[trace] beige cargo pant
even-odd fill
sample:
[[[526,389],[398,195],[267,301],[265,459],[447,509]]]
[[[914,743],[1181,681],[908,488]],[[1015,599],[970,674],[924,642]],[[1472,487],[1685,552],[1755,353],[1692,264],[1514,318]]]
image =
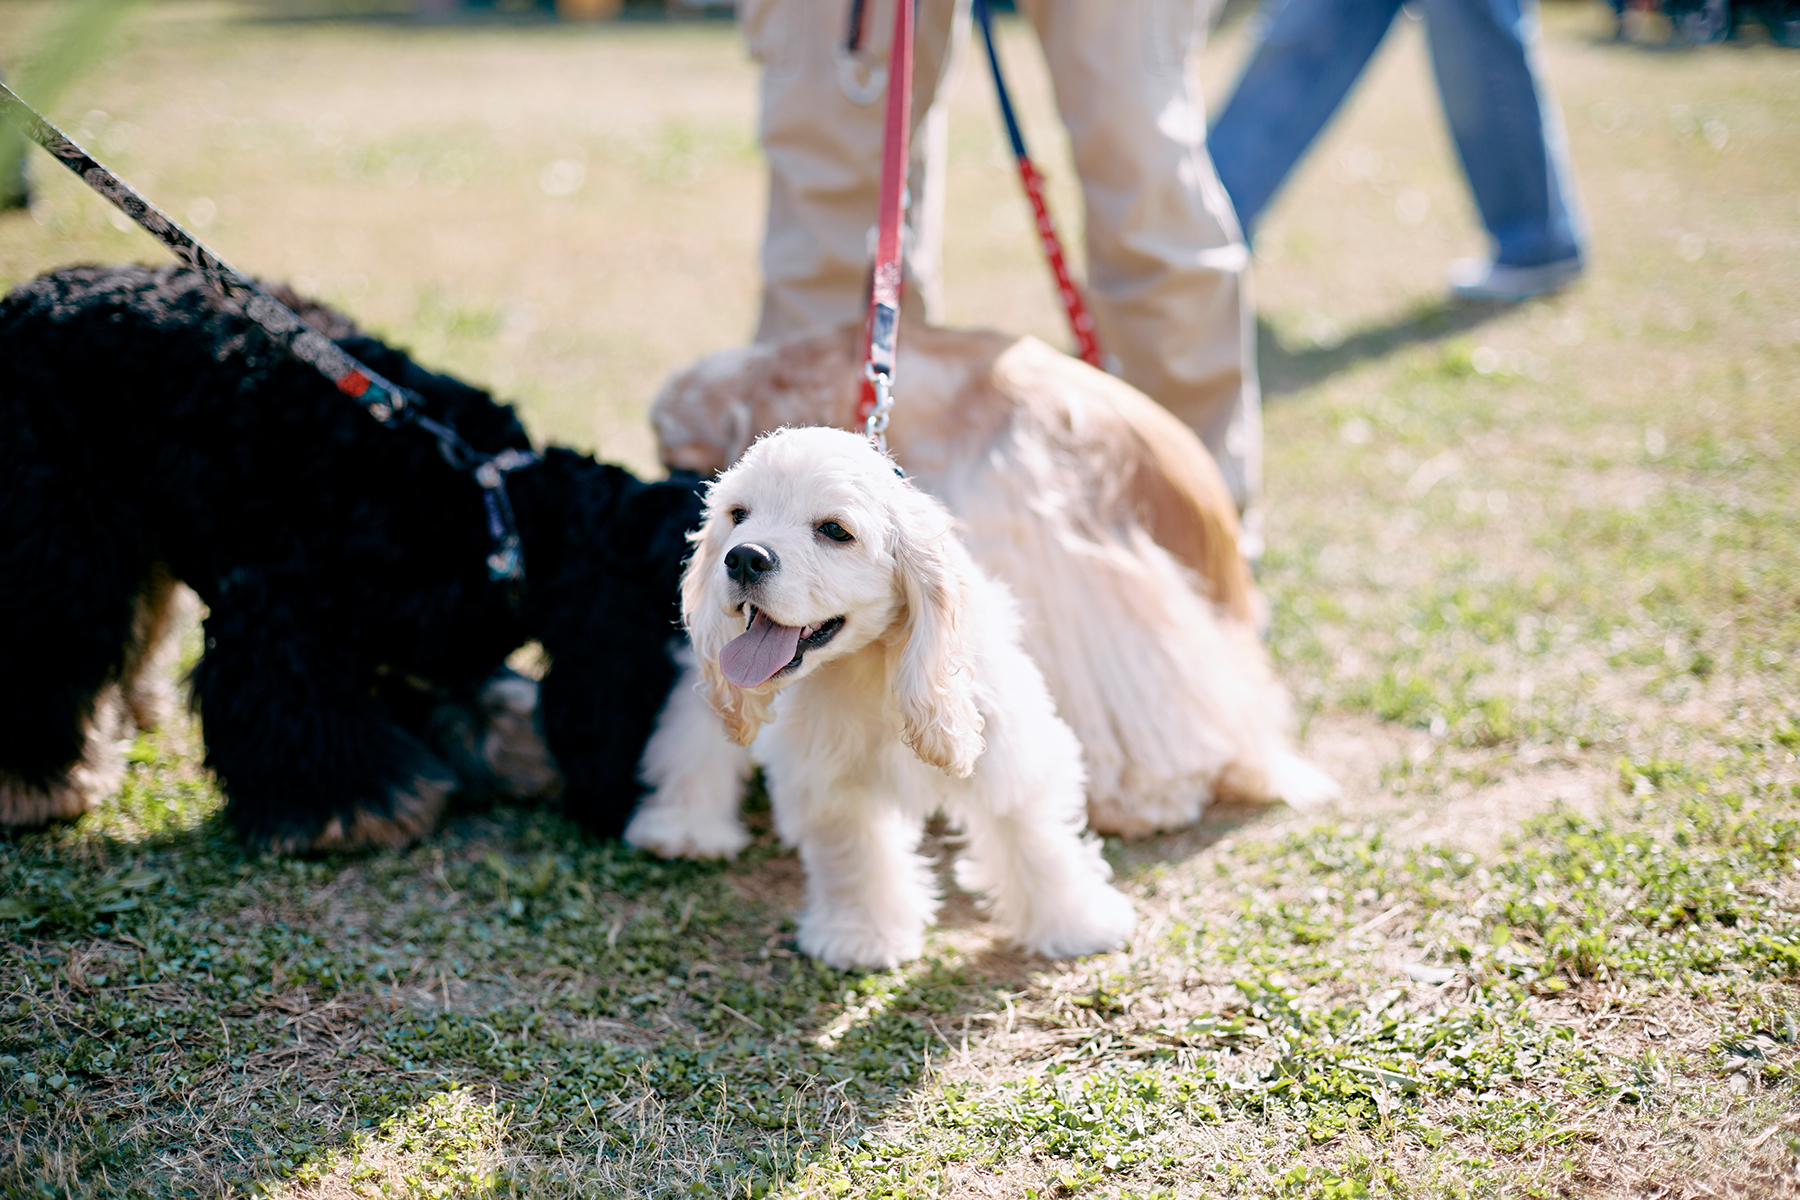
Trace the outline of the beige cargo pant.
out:
[[[1206,149],[1204,112],[1187,67],[1205,31],[1198,0],[1020,0],[1043,47],[1084,195],[1088,295],[1104,349],[1117,361],[1116,371],[1193,427],[1213,452],[1241,509],[1260,488],[1261,432],[1247,248]],[[760,134],[770,170],[768,219],[762,257],[764,288],[756,340],[767,341],[841,324],[862,313],[879,179],[885,97],[851,100],[840,74],[848,71],[852,88],[887,59],[895,0],[868,0],[860,62],[842,62],[850,0],[742,0],[739,16],[751,53],[763,67]],[[929,320],[939,308],[945,106],[937,102],[953,62],[968,52],[968,0],[918,0],[915,41],[913,158],[910,173],[909,303]]]

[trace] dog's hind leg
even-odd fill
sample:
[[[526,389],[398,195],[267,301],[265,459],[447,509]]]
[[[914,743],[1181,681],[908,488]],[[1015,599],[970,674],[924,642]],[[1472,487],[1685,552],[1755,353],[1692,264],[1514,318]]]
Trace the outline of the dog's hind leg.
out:
[[[1079,956],[1117,948],[1129,937],[1136,918],[1130,900],[1110,885],[1111,869],[1102,856],[1098,839],[1084,832],[1084,774],[1080,744],[1056,712],[1040,673],[1019,647],[990,643],[977,669],[994,690],[994,698],[984,710],[986,750],[974,776],[951,784],[946,809],[967,836],[967,846],[955,865],[957,885],[981,897],[1020,947],[1051,957]]]
[[[54,469],[29,461],[0,480],[0,677],[7,685],[0,707],[0,827],[22,827],[79,816],[118,787],[124,768],[116,741],[124,734],[123,708],[117,683],[132,622],[134,597],[147,563],[136,523],[129,512],[108,508],[104,498],[64,489]]]
[[[485,721],[480,756],[502,794],[513,800],[529,800],[556,796],[562,791],[562,776],[545,740],[538,717],[539,689],[538,681],[508,669],[487,680],[477,697]]]
[[[1000,814],[979,810],[960,814],[970,847],[956,863],[957,885],[986,899],[992,915],[1024,949],[1052,958],[1081,956],[1119,948],[1130,935],[1136,918],[1130,900],[1108,883],[1112,871],[1101,856],[1098,838],[1083,834],[1072,821],[1024,807]]]
[[[194,675],[195,700],[204,724],[207,763],[220,777],[228,798],[226,813],[247,844],[281,853],[403,846],[429,830],[436,822],[455,783],[453,775],[420,741],[395,722],[357,674],[351,654],[312,634],[301,614],[273,597],[301,594],[302,580],[284,588],[252,576],[214,607],[206,622],[208,649]]]
[[[133,724],[142,732],[157,728],[175,714],[177,697],[174,671],[180,652],[180,630],[189,614],[197,608],[197,598],[169,572],[163,563],[154,564],[136,602],[120,677],[124,704]]]
[[[92,710],[80,720],[81,748],[78,758],[46,774],[19,775],[0,767],[0,827],[27,827],[80,816],[118,788],[124,777],[124,761],[118,741],[127,731],[128,717],[117,686],[108,684],[92,698]]]
[[[684,645],[677,656],[684,668],[665,705],[640,764],[640,777],[651,790],[640,802],[623,835],[627,843],[669,857],[697,858],[734,857],[750,840],[737,815],[751,767],[749,752],[731,741],[701,693],[692,651]]]
[[[435,697],[423,717],[409,725],[401,713],[413,706],[387,707],[410,731],[421,734],[428,747],[447,764],[459,782],[455,800],[463,803],[522,802],[553,798],[562,791],[562,776],[546,744],[539,721],[539,686],[536,680],[504,667],[476,689],[459,689],[448,696]]]

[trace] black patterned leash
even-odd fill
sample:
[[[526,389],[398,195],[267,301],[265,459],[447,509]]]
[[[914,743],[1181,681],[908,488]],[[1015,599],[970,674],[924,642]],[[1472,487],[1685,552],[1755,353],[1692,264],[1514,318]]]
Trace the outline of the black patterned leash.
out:
[[[525,582],[522,547],[504,482],[506,474],[541,461],[540,453],[509,448],[491,456],[475,449],[454,429],[427,416],[420,395],[388,381],[301,320],[292,310],[234,269],[92,157],[0,81],[0,115],[51,154],[192,268],[219,294],[297,358],[313,366],[341,392],[360,403],[380,424],[393,428],[412,424],[433,435],[447,464],[470,474],[482,491],[491,545],[486,565],[491,579],[507,583],[515,605]]]

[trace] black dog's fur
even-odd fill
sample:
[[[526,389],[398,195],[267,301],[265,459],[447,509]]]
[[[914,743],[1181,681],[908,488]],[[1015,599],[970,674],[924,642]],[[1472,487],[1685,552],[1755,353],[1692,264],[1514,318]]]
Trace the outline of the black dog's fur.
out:
[[[677,580],[700,503],[687,484],[644,482],[564,448],[507,478],[524,550],[527,585],[517,607],[486,572],[489,536],[478,486],[444,462],[433,439],[418,428],[388,429],[216,297],[186,268],[72,268],[43,275],[0,301],[0,808],[0,824],[30,824],[84,810],[109,783],[105,757],[126,710],[140,726],[156,719],[146,666],[167,630],[178,579],[206,602],[205,651],[192,679],[210,766],[224,785],[230,819],[250,845],[291,851],[403,843],[431,826],[449,793],[481,772],[481,729],[453,718],[446,751],[440,697],[483,719],[474,700],[514,648],[537,638],[552,663],[541,685],[540,717],[570,815],[599,834],[619,833],[639,794],[637,762],[676,675]],[[375,371],[425,397],[427,410],[485,453],[530,445],[511,409],[354,331],[325,309],[304,314]]]

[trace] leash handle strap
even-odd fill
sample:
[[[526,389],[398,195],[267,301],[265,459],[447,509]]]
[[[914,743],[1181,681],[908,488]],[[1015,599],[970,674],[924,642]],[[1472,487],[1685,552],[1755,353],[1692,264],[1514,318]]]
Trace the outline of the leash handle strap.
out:
[[[202,276],[206,283],[296,357],[314,367],[346,395],[358,401],[381,424],[391,427],[415,422],[436,437],[445,460],[457,470],[471,470],[483,493],[493,546],[487,562],[491,579],[518,585],[523,581],[522,549],[504,487],[504,474],[537,460],[538,455],[509,449],[496,456],[481,455],[452,428],[424,416],[421,396],[389,382],[302,321],[292,310],[229,265],[93,157],[0,81],[0,116],[23,132]]]
[[[980,26],[1003,120],[1025,191],[1034,213],[1036,228],[1043,251],[1052,271],[1065,312],[1076,342],[1079,357],[1097,368],[1104,369],[1104,358],[1093,320],[1072,277],[1044,195],[1044,182],[1030,157],[1012,105],[999,60],[988,0],[973,0],[973,12]]]
[[[898,327],[903,276],[902,235],[909,150],[912,81],[913,0],[895,0],[895,20],[888,67],[888,92],[880,185],[876,249],[866,330],[864,383],[857,414],[870,438],[885,451],[884,433],[892,403],[892,388],[897,356]]]

